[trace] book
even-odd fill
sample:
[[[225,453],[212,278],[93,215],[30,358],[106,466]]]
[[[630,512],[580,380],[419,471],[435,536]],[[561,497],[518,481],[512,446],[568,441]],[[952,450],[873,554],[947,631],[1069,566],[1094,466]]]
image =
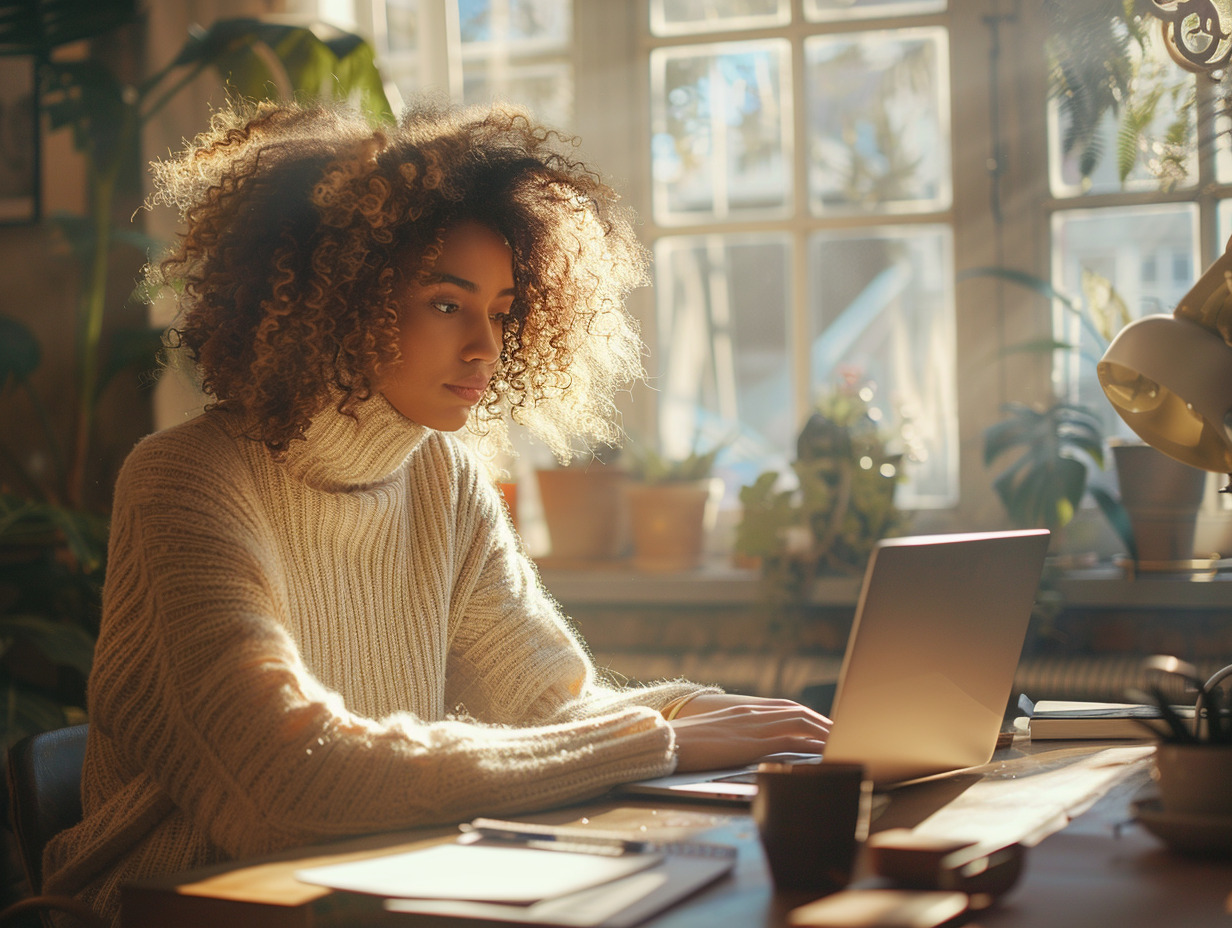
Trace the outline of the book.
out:
[[[1157,706],[1147,704],[1046,700],[1032,703],[1026,696],[1020,698],[1019,707],[1023,714],[1015,721],[1015,729],[1030,736],[1032,740],[1152,740],[1156,737],[1148,727],[1154,719],[1161,732],[1166,731],[1166,725]],[[1192,724],[1193,706],[1175,706],[1175,712]]]

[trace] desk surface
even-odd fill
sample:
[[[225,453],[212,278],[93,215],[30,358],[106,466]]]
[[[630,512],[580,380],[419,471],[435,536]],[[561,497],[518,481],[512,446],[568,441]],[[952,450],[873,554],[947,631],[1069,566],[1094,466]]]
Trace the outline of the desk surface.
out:
[[[966,924],[990,928],[1085,928],[1095,925],[1139,926],[1232,927],[1227,907],[1232,887],[1232,860],[1190,859],[1171,852],[1137,825],[1127,825],[1130,799],[1147,782],[1147,762],[1127,764],[1123,775],[1091,808],[1029,850],[1024,877],[1004,899]],[[125,891],[124,928],[191,928],[195,926],[319,928],[332,925],[381,926],[466,925],[459,920],[433,920],[383,913],[377,900],[328,892],[297,883],[290,874],[307,864],[382,853],[452,839],[457,829],[437,828],[365,838],[252,862],[231,864],[144,883]],[[789,910],[809,898],[774,893],[748,812],[736,807],[600,801],[521,819],[560,824],[586,822],[600,828],[643,827],[667,838],[707,831],[706,838],[737,844],[740,856],[733,874],[646,924],[652,928],[780,928]],[[918,824],[939,808],[951,809],[972,784],[986,782],[992,777],[967,775],[893,791],[874,829]],[[1100,747],[1040,744],[1027,748],[1045,769],[1056,769],[1095,753]],[[997,754],[999,759],[1022,758],[1021,746]]]

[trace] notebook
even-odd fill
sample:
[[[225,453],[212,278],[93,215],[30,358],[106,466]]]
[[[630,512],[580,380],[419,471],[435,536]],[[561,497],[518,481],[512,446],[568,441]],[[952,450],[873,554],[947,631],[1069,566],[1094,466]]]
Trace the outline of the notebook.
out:
[[[457,918],[488,923],[520,923],[568,928],[631,928],[733,870],[737,849],[730,845],[688,841],[654,842],[576,826],[547,826],[478,819],[456,843],[296,871],[298,880],[335,889],[383,897],[386,911],[438,919]]]
[[[868,562],[831,712],[834,723],[822,760],[862,762],[874,784],[885,786],[987,763],[991,758],[1007,708],[1049,541],[1048,530],[1017,531],[913,536],[881,540]],[[620,793],[749,802],[756,790],[750,768],[666,777],[622,785]]]
[[[1033,703],[1025,694],[1019,696],[1019,717],[1014,721],[1015,729],[1030,736],[1031,740],[1155,740],[1166,728],[1159,706],[1144,704],[1046,700]],[[1193,728],[1194,706],[1172,706],[1173,711]],[[1144,721],[1152,722],[1152,728],[1148,728]]]

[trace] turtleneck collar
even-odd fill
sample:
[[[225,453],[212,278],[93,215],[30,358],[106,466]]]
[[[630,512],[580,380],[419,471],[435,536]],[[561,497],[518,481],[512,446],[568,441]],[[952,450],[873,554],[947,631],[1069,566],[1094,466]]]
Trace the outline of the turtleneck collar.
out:
[[[407,419],[394,409],[382,395],[378,393],[354,408],[353,416],[339,413],[336,398],[331,398],[323,410],[315,416],[302,441],[293,442],[286,452],[282,467],[312,488],[330,491],[358,489],[384,482],[403,464],[428,433],[429,429]]]

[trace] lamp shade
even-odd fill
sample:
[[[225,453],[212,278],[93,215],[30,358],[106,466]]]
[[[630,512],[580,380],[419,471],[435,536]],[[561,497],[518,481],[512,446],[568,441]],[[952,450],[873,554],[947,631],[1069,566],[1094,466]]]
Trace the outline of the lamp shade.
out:
[[[1216,331],[1180,315],[1180,309],[1176,315],[1148,315],[1126,326],[1111,343],[1097,367],[1098,379],[1113,406],[1134,432],[1155,448],[1185,464],[1212,471],[1232,474],[1232,348]]]

